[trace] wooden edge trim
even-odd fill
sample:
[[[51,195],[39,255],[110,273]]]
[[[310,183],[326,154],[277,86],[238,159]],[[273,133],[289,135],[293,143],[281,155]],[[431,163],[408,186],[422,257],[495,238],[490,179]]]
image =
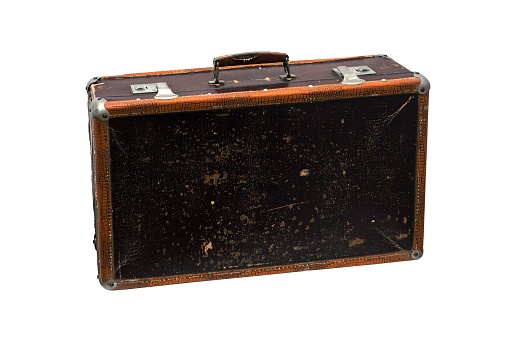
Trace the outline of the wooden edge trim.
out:
[[[96,242],[99,276],[101,283],[114,278],[114,268],[112,220],[111,189],[110,177],[109,146],[109,135],[107,123],[95,118],[91,118],[92,133],[93,173],[93,181],[95,198],[96,222]]]
[[[206,110],[268,105],[323,101],[372,96],[416,93],[421,79],[414,77],[381,81],[372,81],[356,86],[338,84],[324,85],[309,87],[297,87],[252,91],[217,94],[180,97],[170,100],[158,100],[154,99],[115,101],[107,102],[105,106],[110,113],[111,118],[178,112],[188,112]]]
[[[250,268],[238,270],[190,274],[168,277],[120,280],[116,281],[117,285],[115,289],[127,289],[154,286],[184,283],[210,280],[214,280],[274,274],[283,273],[323,269],[364,265],[384,263],[411,260],[411,252],[405,251],[380,255],[330,260],[315,262],[257,268]]]
[[[415,206],[414,245],[414,250],[423,250],[424,222],[425,196],[426,168],[427,136],[429,95],[428,93],[424,95],[419,95],[418,110],[418,143],[416,165],[416,183]]]
[[[121,75],[107,76],[100,76],[101,79],[128,78],[135,77],[158,76],[191,73],[213,71],[214,67],[204,67],[202,68],[198,68],[175,70],[148,72],[125,74]],[[363,58],[375,57],[375,55],[369,55],[365,56],[359,56],[343,58],[320,59],[308,60],[304,60],[290,61],[288,65],[296,65],[316,63],[322,62],[341,61],[354,59]],[[260,64],[251,64],[253,65],[248,65],[230,66],[220,67],[220,70],[236,69],[245,68],[255,68],[260,66]],[[281,63],[267,63],[265,64],[261,64],[265,67],[270,67],[279,66],[283,67]]]

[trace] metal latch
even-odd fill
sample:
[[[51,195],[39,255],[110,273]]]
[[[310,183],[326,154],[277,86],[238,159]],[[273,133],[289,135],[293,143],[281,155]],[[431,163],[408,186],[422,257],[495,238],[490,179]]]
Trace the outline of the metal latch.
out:
[[[337,68],[333,68],[333,71],[339,76],[343,77],[342,84],[351,85],[356,85],[361,84],[365,82],[365,80],[358,77],[358,75],[376,74],[376,72],[372,70],[369,66],[364,65],[362,66],[356,66],[352,67],[344,66],[338,66]]]
[[[159,82],[161,83],[140,84],[130,85],[133,94],[157,93],[154,97],[156,99],[164,100],[177,98],[179,96],[171,91],[166,82]]]

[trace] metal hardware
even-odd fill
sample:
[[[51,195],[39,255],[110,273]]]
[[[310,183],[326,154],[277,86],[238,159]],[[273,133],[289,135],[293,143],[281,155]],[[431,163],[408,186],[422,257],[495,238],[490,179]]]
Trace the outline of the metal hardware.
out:
[[[171,91],[166,82],[161,82],[159,83],[140,84],[130,85],[133,94],[157,93],[153,98],[163,100],[173,99],[179,96]]]
[[[283,80],[288,81],[289,81],[296,77],[296,75],[290,73],[289,63],[289,59],[290,58],[286,57],[283,62],[284,74],[278,76]],[[209,84],[215,86],[220,86],[220,85],[225,83],[224,79],[223,81],[218,79],[219,75],[219,61],[218,61],[214,59],[214,69],[213,73],[214,75],[214,79],[210,81],[208,81]]]
[[[385,54],[379,54],[375,56],[380,57],[382,57],[383,58],[392,60],[392,58],[391,58]]]
[[[421,258],[423,254],[423,250],[414,250],[413,252],[412,250],[411,257],[412,259],[416,260]]]
[[[93,100],[89,105],[89,113],[94,117],[102,121],[106,121],[110,119],[110,115],[109,111],[104,107],[107,102],[108,101],[104,99],[99,97]]]
[[[116,289],[117,285],[117,282],[113,279],[111,279],[103,283],[102,284],[103,287],[108,290],[112,290]]]
[[[430,83],[428,79],[424,76],[421,74],[415,71],[414,76],[420,78],[421,82],[418,88],[418,93],[423,95],[424,94],[428,93],[430,89]]]
[[[91,85],[98,82],[100,79],[100,77],[95,77],[91,78],[88,82],[86,86],[86,91],[88,91]]]
[[[148,93],[158,93],[157,83],[152,83],[150,84],[142,84],[130,85],[131,89],[133,94]]]
[[[219,62],[214,60],[214,69],[213,73],[214,75],[214,79],[207,82],[211,85],[218,86],[225,83],[224,80],[220,80],[218,79],[219,75]]]
[[[352,67],[344,66],[339,66],[332,70],[339,76],[343,77],[342,84],[351,85],[356,85],[361,84],[365,82],[365,80],[358,77],[358,75],[376,74],[376,72],[372,70],[369,66],[364,65],[362,66],[356,66]]]
[[[289,62],[288,64],[289,60],[290,59],[286,58],[283,63],[284,71],[286,73],[278,76],[283,80],[289,81],[296,77],[296,75],[290,73]]]

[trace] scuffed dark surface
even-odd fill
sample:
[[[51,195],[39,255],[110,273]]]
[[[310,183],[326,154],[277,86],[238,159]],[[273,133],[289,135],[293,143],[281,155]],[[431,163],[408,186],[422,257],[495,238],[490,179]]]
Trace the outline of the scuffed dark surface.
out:
[[[110,119],[111,166],[115,278],[129,279],[296,263],[386,253],[412,249],[414,210],[417,115],[417,98],[410,95],[389,96],[311,103],[121,118]]]
[[[153,93],[133,95],[130,85],[157,82],[166,82],[173,92],[179,96],[200,95],[237,92],[242,91],[280,88],[299,87],[311,85],[339,84],[343,79],[333,72],[333,68],[343,65],[351,67],[363,65],[369,65],[377,74],[363,75],[359,77],[367,81],[386,79],[396,79],[414,76],[414,72],[410,71],[393,60],[377,56],[379,57],[368,57],[352,58],[344,60],[291,65],[290,71],[298,76],[290,81],[283,81],[279,77],[283,72],[282,64],[275,66],[260,66],[237,69],[221,69],[219,77],[226,83],[218,87],[209,85],[208,81],[213,79],[213,71],[205,71],[177,74],[132,77],[124,76],[101,79],[102,84],[95,87],[95,97],[102,97],[109,101],[122,100],[146,99],[155,97]]]

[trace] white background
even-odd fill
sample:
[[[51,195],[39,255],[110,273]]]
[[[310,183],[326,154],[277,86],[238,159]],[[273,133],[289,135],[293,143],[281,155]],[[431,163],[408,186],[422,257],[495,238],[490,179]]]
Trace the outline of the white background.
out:
[[[390,1],[306,2],[248,1],[121,1],[47,1],[4,2],[0,16],[1,160],[1,243],[0,338],[144,338],[163,337],[186,338],[474,338],[507,338],[506,244],[508,234],[506,160],[507,96],[506,19],[495,1],[469,2]],[[431,81],[424,256],[418,261],[195,283],[115,292],[104,291],[96,279],[96,254],[92,244],[93,220],[85,83],[94,76],[210,66],[214,56],[258,50],[286,51],[292,60],[341,57],[385,53],[409,69],[423,73]]]

